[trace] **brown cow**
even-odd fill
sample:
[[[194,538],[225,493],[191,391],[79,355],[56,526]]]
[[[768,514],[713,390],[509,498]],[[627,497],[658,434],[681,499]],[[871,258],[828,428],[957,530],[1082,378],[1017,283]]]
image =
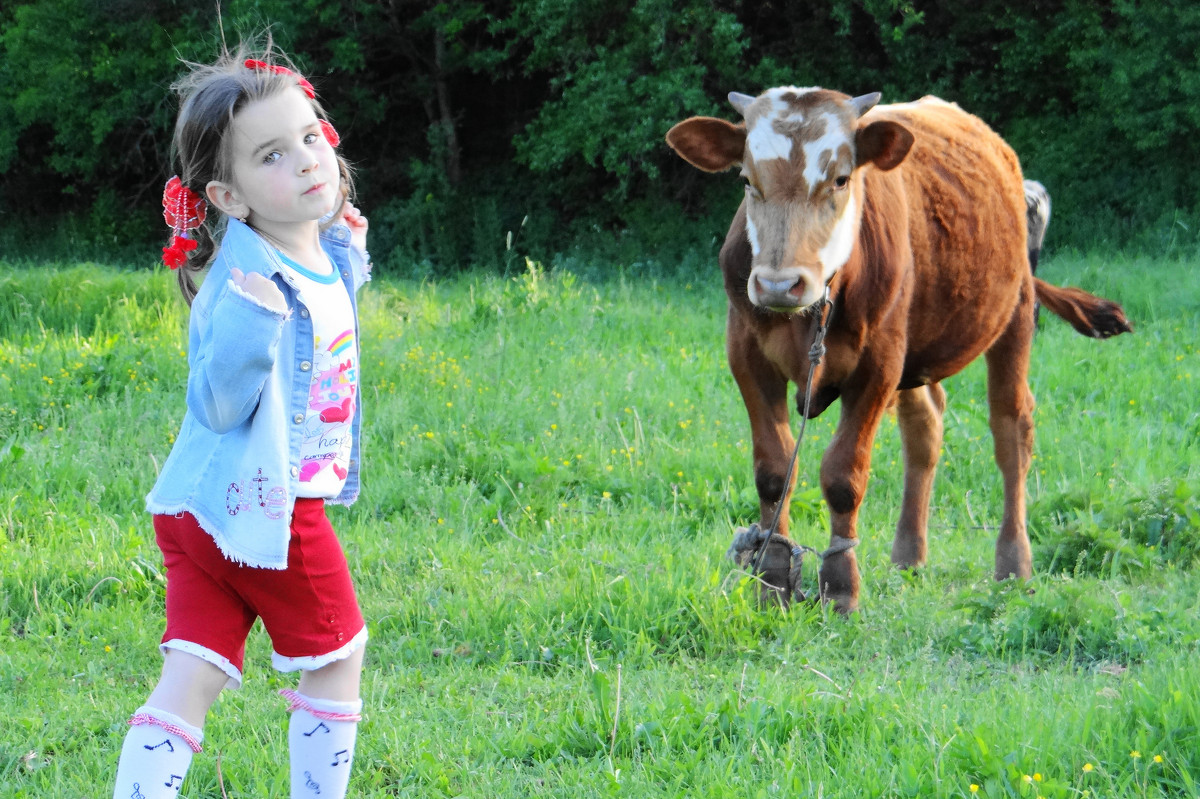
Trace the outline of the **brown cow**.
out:
[[[883,413],[896,405],[905,465],[903,500],[890,557],[898,567],[918,567],[926,561],[929,499],[942,437],[946,394],[940,383],[982,354],[986,358],[991,432],[1004,486],[1004,510],[995,550],[995,578],[1031,576],[1031,553],[1025,525],[1025,481],[1032,454],[1034,401],[1027,385],[1035,299],[1087,336],[1106,337],[1131,330],[1119,306],[1079,290],[1053,287],[1032,275],[1027,255],[1026,204],[1019,161],[1009,146],[979,119],[938,98],[876,108],[878,93],[856,98],[828,90],[784,87],[753,97],[732,93],[729,99],[745,119],[741,125],[714,118],[690,118],[672,127],[666,141],[689,163],[711,173],[739,166],[747,187],[719,256],[728,298],[727,356],[751,420],[755,477],[764,528],[783,502],[778,533],[786,535],[791,484],[784,485],[794,444],[787,405],[787,382],[805,385],[820,298],[828,285],[832,300],[825,358],[816,369],[810,417],[841,398],[841,418],[821,465],[821,487],[830,512],[832,542],[818,574],[822,596],[844,614],[858,608],[859,578],[855,552],[858,510],[866,489],[873,440]]]

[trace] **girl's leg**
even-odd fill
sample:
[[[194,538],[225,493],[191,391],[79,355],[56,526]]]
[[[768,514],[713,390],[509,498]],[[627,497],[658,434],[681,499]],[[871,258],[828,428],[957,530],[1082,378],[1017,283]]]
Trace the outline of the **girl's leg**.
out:
[[[359,700],[361,674],[364,656],[365,647],[360,646],[343,659],[333,661],[319,669],[302,672],[298,687],[299,692],[310,697],[343,701]]]
[[[179,716],[192,725],[203,727],[207,713],[230,678],[224,670],[197,656],[175,649],[166,649],[163,670],[159,681],[146,704]]]
[[[113,795],[114,799],[175,799],[194,755],[200,750],[205,716],[229,678],[223,670],[195,656],[175,650],[167,650],[162,677],[145,705],[137,710],[130,720],[130,726],[121,753]]]
[[[319,669],[303,673],[297,691],[282,692],[290,701],[289,743],[291,766],[291,799],[306,799],[319,796],[323,799],[341,799],[345,796],[351,769],[362,703],[359,697],[359,689],[364,647],[359,647],[344,659],[334,661]]]

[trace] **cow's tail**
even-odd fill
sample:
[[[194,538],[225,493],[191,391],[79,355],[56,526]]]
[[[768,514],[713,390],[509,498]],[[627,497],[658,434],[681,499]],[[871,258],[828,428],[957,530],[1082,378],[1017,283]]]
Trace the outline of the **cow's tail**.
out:
[[[1070,324],[1082,335],[1098,338],[1107,338],[1134,330],[1119,304],[1073,287],[1057,287],[1035,277],[1034,281],[1037,300],[1044,307]]]
[[[1034,276],[1037,304],[1043,306],[1069,323],[1080,333],[1089,337],[1106,338],[1133,330],[1120,305],[1073,287],[1060,288],[1044,282]],[[1024,180],[1024,189],[1027,211],[1027,251],[1031,271],[1035,276],[1051,213],[1051,202],[1049,193],[1039,181]],[[1035,324],[1038,312],[1035,308]]]

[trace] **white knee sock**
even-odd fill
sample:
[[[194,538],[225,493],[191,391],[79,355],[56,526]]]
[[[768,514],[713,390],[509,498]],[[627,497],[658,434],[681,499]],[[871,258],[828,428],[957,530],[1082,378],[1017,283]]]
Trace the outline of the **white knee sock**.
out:
[[[290,750],[292,799],[341,799],[345,797],[351,768],[362,704],[361,700],[344,702],[306,697],[294,691],[286,690],[279,693],[290,700],[289,746]]]
[[[170,713],[147,706],[140,707],[129,721],[130,727],[123,744],[113,796],[114,799],[173,799],[177,796],[194,754],[201,749],[202,731]]]

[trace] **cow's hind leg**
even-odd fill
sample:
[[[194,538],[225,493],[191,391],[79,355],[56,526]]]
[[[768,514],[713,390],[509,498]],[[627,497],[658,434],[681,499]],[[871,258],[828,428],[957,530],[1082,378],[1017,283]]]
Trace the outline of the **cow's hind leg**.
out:
[[[1002,580],[1010,577],[1029,578],[1032,574],[1032,556],[1026,529],[1026,479],[1032,457],[1034,400],[1027,384],[1030,344],[1033,330],[1032,317],[1025,302],[1010,325],[987,353],[989,420],[994,443],[995,460],[1002,474],[1004,499],[1003,515],[995,549],[995,579]]]
[[[897,412],[904,457],[904,484],[903,501],[892,547],[891,558],[893,564],[901,568],[912,568],[924,565],[927,557],[927,522],[933,483],[943,438],[943,416],[946,405],[946,394],[941,385],[937,383],[899,392]]]

